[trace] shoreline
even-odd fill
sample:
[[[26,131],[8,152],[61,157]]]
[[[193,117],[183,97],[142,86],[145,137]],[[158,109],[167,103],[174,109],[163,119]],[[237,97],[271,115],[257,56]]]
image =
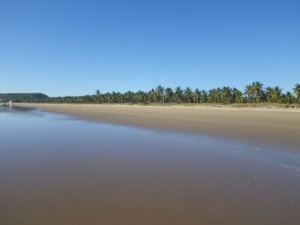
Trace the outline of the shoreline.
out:
[[[156,106],[126,105],[100,105],[78,104],[41,104],[19,103],[14,106],[33,108],[39,108],[45,111],[70,115],[81,119],[140,127],[160,129],[197,134],[219,136],[225,138],[236,139],[248,141],[257,141],[269,144],[278,144],[283,146],[287,145],[300,150],[300,109],[270,108],[246,108],[224,107],[200,106]]]

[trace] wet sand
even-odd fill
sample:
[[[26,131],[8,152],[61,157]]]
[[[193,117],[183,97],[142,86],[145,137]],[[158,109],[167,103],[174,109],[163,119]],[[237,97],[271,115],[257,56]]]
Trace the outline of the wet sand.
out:
[[[201,224],[208,225],[283,225],[299,225],[300,217],[300,154],[289,152],[285,147],[281,152],[279,146],[272,146],[255,143],[247,143],[210,137],[147,129],[85,121],[68,116],[36,110],[19,111],[19,109],[7,108],[0,110],[1,140],[0,155],[0,224],[7,225],[119,225],[197,225]]]
[[[164,129],[201,134],[216,135],[228,138],[232,138],[241,140],[258,141],[271,144],[280,144],[290,146],[300,150],[300,109],[294,109],[242,108],[243,109],[193,106],[140,106],[118,105],[82,105],[60,104],[17,104],[23,106],[40,108],[46,111],[66,114],[78,117],[84,119],[120,124]]]

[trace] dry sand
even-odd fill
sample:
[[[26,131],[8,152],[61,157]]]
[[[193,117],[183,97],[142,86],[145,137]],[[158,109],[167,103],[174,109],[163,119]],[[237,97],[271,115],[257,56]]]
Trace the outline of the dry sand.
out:
[[[19,106],[40,108],[46,111],[66,114],[78,117],[79,118],[104,122],[162,129],[200,134],[217,135],[222,137],[254,141],[262,141],[266,143],[288,145],[300,150],[300,109],[290,109],[242,108],[244,109],[228,108],[205,107],[199,106],[157,106],[103,105],[83,105],[61,104],[15,104]]]

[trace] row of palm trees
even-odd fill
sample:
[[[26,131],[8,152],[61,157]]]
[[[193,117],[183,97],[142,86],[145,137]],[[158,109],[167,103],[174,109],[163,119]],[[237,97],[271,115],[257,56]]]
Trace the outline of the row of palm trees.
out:
[[[153,89],[147,92],[141,91],[134,92],[130,91],[124,93],[114,92],[101,93],[98,89],[94,95],[79,96],[77,97],[72,96],[62,97],[56,97],[43,100],[43,102],[62,103],[219,103],[223,104],[244,103],[278,103],[287,104],[300,103],[300,84],[296,84],[293,89],[293,93],[289,92],[283,93],[281,88],[277,86],[264,88],[263,84],[260,82],[254,82],[246,86],[244,93],[236,88],[227,87],[212,89],[208,91],[196,89],[194,90],[188,87],[184,89],[177,87],[173,90],[172,88],[165,88],[160,85]]]

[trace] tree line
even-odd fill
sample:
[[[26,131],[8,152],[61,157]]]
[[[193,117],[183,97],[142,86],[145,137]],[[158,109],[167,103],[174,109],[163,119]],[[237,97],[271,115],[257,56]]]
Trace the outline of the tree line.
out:
[[[242,103],[269,103],[292,104],[300,103],[300,84],[296,84],[293,89],[293,92],[287,92],[283,93],[282,89],[278,86],[274,87],[266,87],[260,82],[253,82],[245,87],[243,91],[236,89],[238,88],[225,87],[212,89],[208,91],[197,89],[193,90],[188,87],[184,89],[180,87],[176,87],[175,89],[169,88],[165,88],[160,85],[149,91],[138,91],[136,92],[128,91],[124,93],[118,92],[114,92],[101,93],[98,89],[93,95],[79,96],[53,97],[45,99],[41,99],[34,102],[57,103],[109,103],[130,103],[134,104],[143,103],[209,103],[227,104]]]

